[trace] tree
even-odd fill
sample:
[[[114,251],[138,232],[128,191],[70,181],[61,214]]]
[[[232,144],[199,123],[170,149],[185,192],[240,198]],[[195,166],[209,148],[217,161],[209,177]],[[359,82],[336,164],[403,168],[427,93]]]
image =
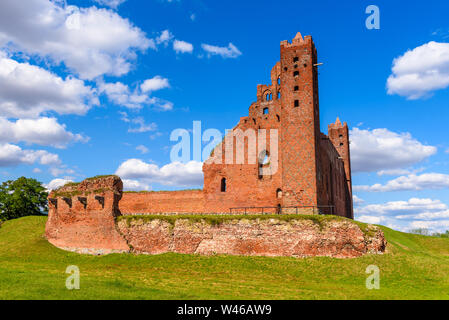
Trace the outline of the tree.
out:
[[[10,180],[3,183],[0,187],[0,220],[7,220],[32,215],[40,215],[44,214],[48,211],[47,202],[48,193],[41,183],[34,179],[22,177],[16,180]]]

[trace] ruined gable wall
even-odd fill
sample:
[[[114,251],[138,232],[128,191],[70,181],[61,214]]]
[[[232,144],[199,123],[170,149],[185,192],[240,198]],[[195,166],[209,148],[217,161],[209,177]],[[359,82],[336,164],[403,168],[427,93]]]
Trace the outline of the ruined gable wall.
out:
[[[276,190],[282,187],[281,179],[282,175],[282,169],[279,161],[275,173],[271,175],[260,175],[259,157],[264,150],[260,150],[257,142],[259,138],[266,139],[266,149],[271,157],[275,151],[278,155],[282,152],[269,149],[271,145],[270,130],[275,129],[280,140],[281,112],[281,106],[278,94],[280,87],[278,80],[280,73],[280,64],[276,63],[271,72],[271,85],[257,85],[257,101],[250,106],[248,116],[241,118],[239,124],[233,129],[232,134],[244,141],[243,149],[238,148],[237,139],[234,139],[231,165],[226,163],[226,139],[216,147],[212,155],[205,163],[203,167],[204,177],[204,192],[206,212],[229,213],[230,208],[245,207],[275,207],[282,202],[276,195]],[[244,134],[253,132],[256,146],[253,153],[248,147],[249,135],[245,139]],[[237,150],[243,150],[243,163],[237,164]],[[226,192],[221,192],[221,182],[224,177],[226,181]],[[264,169],[272,169],[274,173],[275,168],[270,162]],[[266,129],[265,136],[259,130]],[[250,158],[254,159],[254,163],[248,163]],[[263,114],[266,108],[268,113]]]

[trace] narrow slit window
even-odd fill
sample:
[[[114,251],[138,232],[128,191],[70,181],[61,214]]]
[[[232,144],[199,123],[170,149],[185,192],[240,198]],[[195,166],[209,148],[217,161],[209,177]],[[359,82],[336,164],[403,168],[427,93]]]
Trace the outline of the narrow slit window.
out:
[[[222,178],[221,181],[221,192],[226,192],[226,178]]]
[[[295,100],[294,103],[294,107],[299,107],[299,100]]]

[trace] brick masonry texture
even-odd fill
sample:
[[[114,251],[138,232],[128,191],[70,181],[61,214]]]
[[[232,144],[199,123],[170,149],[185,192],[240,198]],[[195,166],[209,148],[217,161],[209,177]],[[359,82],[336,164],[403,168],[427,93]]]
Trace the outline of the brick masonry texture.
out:
[[[212,224],[205,221],[195,221],[179,218],[173,224],[161,219],[153,219],[149,221],[136,218],[129,220],[123,219],[118,222],[119,229],[127,240],[135,253],[156,254],[168,252],[209,255],[216,254],[224,254],[254,256],[289,256],[300,257],[323,256],[342,258],[349,258],[361,256],[368,253],[374,254],[381,253],[385,250],[386,243],[383,233],[378,227],[372,226],[364,232],[354,223],[349,220],[333,220],[327,221],[320,225],[309,219],[302,219],[285,221],[278,219],[238,219],[225,221],[219,224]]]

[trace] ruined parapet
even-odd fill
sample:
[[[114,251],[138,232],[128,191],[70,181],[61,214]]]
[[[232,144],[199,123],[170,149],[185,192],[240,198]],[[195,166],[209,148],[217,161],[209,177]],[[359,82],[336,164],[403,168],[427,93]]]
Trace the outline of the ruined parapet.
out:
[[[118,204],[122,196],[123,183],[118,176],[102,176],[87,179],[79,183],[70,183],[58,189],[52,191],[49,196],[49,216],[46,227],[46,235],[49,242],[56,246],[64,249],[78,252],[99,254],[128,251],[129,247],[126,242],[116,229],[115,218],[120,215]]]

